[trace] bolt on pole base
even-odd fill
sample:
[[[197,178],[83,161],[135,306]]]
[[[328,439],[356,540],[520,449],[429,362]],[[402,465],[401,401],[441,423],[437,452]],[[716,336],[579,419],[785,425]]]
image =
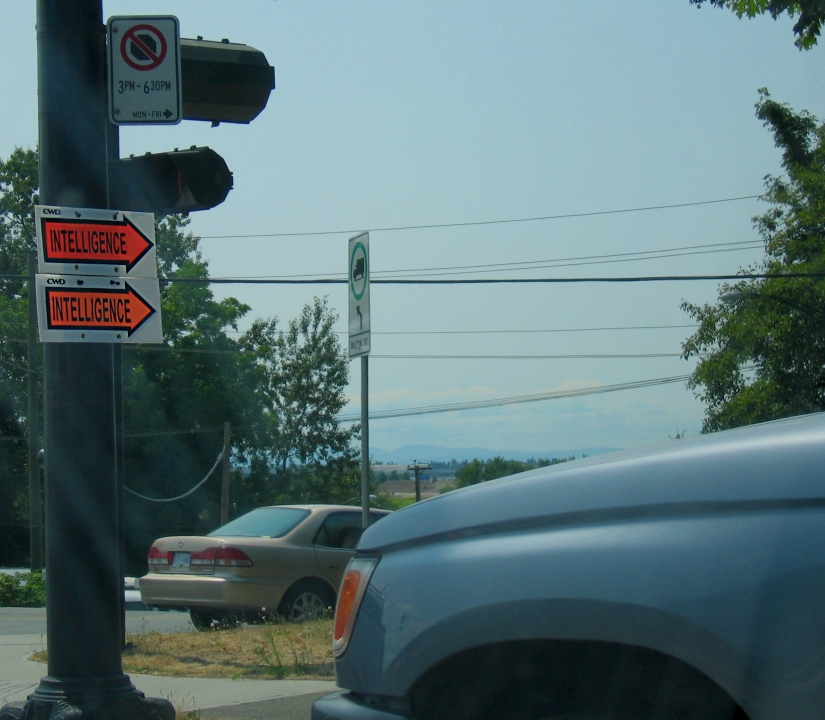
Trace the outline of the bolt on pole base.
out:
[[[176,713],[171,701],[161,698],[147,698],[133,686],[127,674],[117,678],[108,679],[104,682],[68,680],[62,680],[50,677],[43,678],[40,685],[27,701],[10,703],[0,709],[0,720],[174,720]]]

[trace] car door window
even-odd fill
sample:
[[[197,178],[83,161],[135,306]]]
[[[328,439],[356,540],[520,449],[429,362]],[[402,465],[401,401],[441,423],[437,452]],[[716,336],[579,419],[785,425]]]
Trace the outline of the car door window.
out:
[[[323,523],[315,538],[314,544],[319,547],[353,550],[361,534],[361,514],[357,512],[341,512],[330,514]]]

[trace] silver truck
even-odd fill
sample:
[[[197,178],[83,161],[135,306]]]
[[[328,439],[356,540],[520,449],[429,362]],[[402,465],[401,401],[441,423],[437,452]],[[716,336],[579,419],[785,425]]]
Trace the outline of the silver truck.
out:
[[[796,720],[825,717],[825,414],[817,414],[681,440],[650,449],[595,457],[536,470],[446,494],[400,511],[364,532],[341,589],[334,632],[335,670],[340,692],[315,702],[312,720],[486,719],[597,718],[720,720]]]

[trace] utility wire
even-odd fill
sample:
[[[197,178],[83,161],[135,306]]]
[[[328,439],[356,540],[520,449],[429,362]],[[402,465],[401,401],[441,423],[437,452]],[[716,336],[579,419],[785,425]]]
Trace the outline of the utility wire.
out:
[[[385,419],[448,412],[496,407],[558,399],[599,394],[671,384],[689,380],[692,375],[675,376],[601,386],[593,388],[585,388],[500,398],[462,403],[455,403],[407,408],[398,410],[378,411],[369,413],[369,419]],[[338,415],[339,422],[360,421],[360,414]],[[745,371],[754,370],[755,366],[750,365],[740,368]]]
[[[370,280],[370,285],[476,285],[499,284],[566,284],[589,283],[635,283],[658,282],[713,281],[760,279],[781,279],[820,278],[825,277],[825,272],[775,273],[752,273],[709,275],[674,275],[650,276],[542,278],[495,278],[473,279],[386,279]],[[164,283],[291,285],[316,285],[347,284],[347,278],[277,279],[247,278],[241,277],[231,278],[164,278],[159,281]]]
[[[497,272],[511,270],[524,270],[559,267],[606,264],[620,262],[634,262],[647,260],[757,249],[763,247],[762,241],[749,240],[735,242],[710,244],[653,250],[538,260],[474,265],[430,267],[387,270],[373,270],[370,277],[378,279],[385,276],[409,273],[442,275],[469,274],[457,272],[441,272],[446,271]],[[245,277],[281,279],[321,277],[348,277],[344,271],[333,273],[311,273],[283,275],[275,275],[271,274]],[[698,248],[719,248],[714,250],[695,250]],[[688,249],[691,252],[680,252]]]
[[[682,358],[682,353],[639,353],[617,354],[564,354],[542,355],[456,355],[444,354],[371,354],[370,357],[380,359],[446,359],[451,360],[455,359],[468,360],[486,359],[501,360],[535,360],[558,359],[629,359],[652,358]]]
[[[451,334],[461,335],[468,334],[498,334],[543,333],[566,333],[600,331],[621,331],[684,328],[691,328],[698,327],[697,323],[683,325],[628,326],[618,327],[604,327],[557,329],[491,330],[457,330],[435,331],[394,331],[372,332],[373,335],[418,335]],[[339,334],[348,335],[348,331],[335,331]]]
[[[763,247],[762,241],[752,240],[687,246],[655,250],[641,251],[548,259],[542,260],[479,264],[474,265],[415,268],[381,271],[373,271],[373,275],[391,273],[418,272],[496,268],[514,267],[521,265],[533,265],[549,263],[558,263],[588,260],[598,260],[610,258],[618,258],[676,252],[688,250],[703,250],[700,252],[684,254],[706,254],[705,248],[742,249],[752,249],[751,247]]]
[[[177,501],[183,499],[197,491],[209,478],[218,466],[222,459],[223,455],[223,450],[220,451],[214,464],[203,479],[188,491],[176,497],[163,499],[157,499],[142,495],[127,487],[123,487],[124,490],[134,496],[145,501],[156,503],[168,503]]]
[[[657,210],[700,206],[761,198],[761,195],[748,195],[714,200],[609,210],[504,219],[496,220],[399,226],[368,228],[369,232],[386,232],[407,230],[478,226],[528,222],[619,214]],[[360,232],[365,228],[355,229],[305,232],[287,233],[265,233],[221,235],[209,235],[199,236],[203,239],[225,239],[314,236],[342,234]]]
[[[699,255],[755,249],[762,247],[762,241],[750,240],[725,243],[719,243],[652,250],[550,259],[474,265],[426,267],[388,270],[373,270],[371,277],[374,283],[386,276],[394,276],[407,273],[423,274],[424,276],[457,275],[520,270],[530,270],[607,264]],[[342,281],[347,277],[347,273],[303,273],[305,274],[242,276],[246,280],[285,280],[306,278],[313,279],[338,279]],[[0,275],[0,279],[32,279],[25,275]],[[182,281],[178,278],[161,278],[162,281]],[[701,250],[701,248],[718,248],[713,250]],[[205,280],[208,278],[196,278],[191,280]],[[26,323],[5,323],[24,325]]]
[[[134,438],[158,436],[169,435],[190,435],[206,433],[223,432],[223,427],[216,427],[212,428],[208,427],[197,427],[199,428],[181,429],[156,430],[128,432],[124,432],[124,438]],[[242,429],[233,426],[233,430],[237,430]]]
[[[370,419],[383,419],[496,407],[572,397],[576,397],[650,387],[675,383],[690,380],[691,374],[681,375],[586,388],[515,396],[485,400],[414,407],[395,410],[375,411],[369,414]],[[209,428],[201,428],[192,431],[186,430],[151,431],[139,433],[126,433],[126,436],[138,437],[165,434],[187,434],[191,432],[221,432],[222,427]],[[360,422],[360,413],[357,414],[343,414],[336,417],[339,422]],[[756,369],[755,365],[741,366],[742,371],[750,371]],[[253,429],[254,425],[236,429]]]
[[[439,354],[371,354],[371,358],[380,359],[508,359],[517,360],[540,359],[617,359],[640,358],[662,358],[683,357],[678,353],[634,353],[629,354],[579,354],[557,355],[461,355]],[[267,351],[191,349],[162,346],[141,345],[130,348],[126,345],[126,349],[159,352],[196,353],[213,354],[250,355],[259,355]],[[348,360],[348,355],[341,355],[343,359]]]
[[[0,363],[11,367],[26,373],[31,373],[39,377],[43,376],[37,372],[3,359],[0,359]]]
[[[761,242],[759,246],[754,245],[742,248],[729,248],[696,252],[674,253],[653,256],[621,258],[595,261],[591,260],[580,262],[558,262],[549,264],[535,265],[528,267],[483,269],[459,271],[418,273],[422,277],[430,277],[495,273],[520,270],[533,270],[587,266],[655,260],[666,258],[692,256],[746,250],[761,247]],[[373,277],[384,277],[384,274],[373,273]],[[394,277],[403,277],[396,274]]]
[[[588,388],[558,391],[469,402],[414,407],[396,410],[370,412],[369,419],[382,419],[467,410],[487,408],[557,399],[590,395],[656,386],[686,381],[692,376],[681,375],[668,377]],[[360,420],[360,414],[340,415],[338,421],[345,422],[356,421]]]
[[[373,331],[372,335],[394,335],[398,336],[413,335],[443,335],[485,334],[554,333],[587,332],[596,331],[627,331],[661,329],[688,328],[698,327],[698,324],[673,325],[635,326],[604,327],[557,329],[513,329],[501,330],[497,329],[473,330],[395,331]],[[243,335],[245,331],[224,331],[226,335],[231,334]],[[332,331],[337,335],[348,335],[348,331]]]

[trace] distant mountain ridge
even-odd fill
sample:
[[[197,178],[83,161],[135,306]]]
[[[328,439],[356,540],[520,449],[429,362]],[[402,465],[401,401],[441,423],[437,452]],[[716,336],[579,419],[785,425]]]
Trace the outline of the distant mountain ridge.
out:
[[[390,451],[375,447],[370,448],[370,454],[374,462],[405,464],[417,460],[443,462],[471,460],[475,459],[486,460],[499,456],[508,459],[523,461],[530,459],[551,458],[566,458],[574,456],[580,459],[583,455],[592,456],[616,451],[622,448],[590,447],[568,450],[525,451],[519,450],[493,450],[478,447],[462,448],[446,447],[434,445],[406,445]]]

